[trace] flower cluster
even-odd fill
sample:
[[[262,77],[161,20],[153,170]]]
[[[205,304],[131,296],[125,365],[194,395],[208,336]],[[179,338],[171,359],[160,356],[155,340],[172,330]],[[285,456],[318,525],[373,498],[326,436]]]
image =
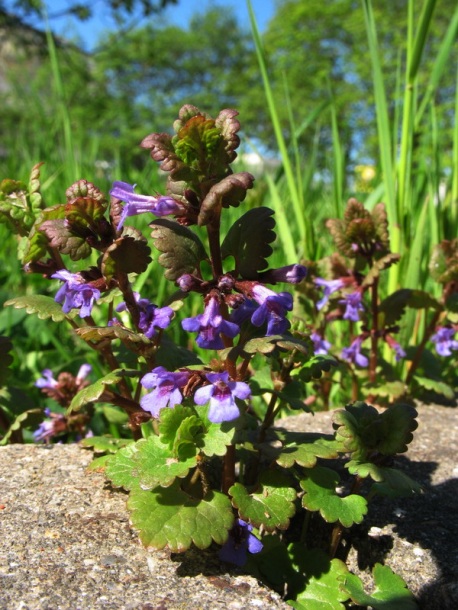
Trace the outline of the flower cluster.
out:
[[[64,313],[68,313],[73,309],[80,309],[79,315],[82,318],[90,317],[94,303],[100,298],[100,291],[92,285],[86,282],[79,273],[72,273],[64,269],[52,274],[52,278],[64,281],[64,283],[56,294],[55,298],[56,302],[64,304],[62,309]]]
[[[150,339],[157,334],[157,329],[166,329],[170,324],[174,311],[169,307],[163,307],[161,308],[150,302],[148,299],[140,297],[139,293],[133,292],[134,296],[139,312],[139,322],[138,326],[145,336]],[[117,306],[116,311],[119,312],[127,311],[127,306],[124,301]]]
[[[82,364],[76,376],[66,372],[59,373],[57,380],[50,369],[42,370],[42,376],[35,382],[35,386],[39,388],[48,397],[54,400],[62,407],[67,408],[76,394],[83,388],[89,385],[87,378],[93,368],[88,364]],[[34,442],[41,442],[50,443],[52,439],[71,433],[76,440],[92,435],[92,431],[88,427],[88,416],[84,414],[66,415],[60,412],[53,412],[48,408],[44,408],[46,418],[33,433]]]
[[[222,373],[206,373],[201,380],[202,385],[194,392],[194,402],[198,405],[209,404],[208,419],[215,424],[236,419],[241,414],[235,399],[245,400],[249,398],[251,393],[248,383],[231,381],[227,372]],[[159,366],[142,378],[141,383],[146,389],[153,390],[141,399],[141,407],[154,417],[158,417],[161,409],[168,407],[172,408],[176,405],[182,403],[187,385],[191,378],[192,372],[188,370],[169,372],[163,367]]]

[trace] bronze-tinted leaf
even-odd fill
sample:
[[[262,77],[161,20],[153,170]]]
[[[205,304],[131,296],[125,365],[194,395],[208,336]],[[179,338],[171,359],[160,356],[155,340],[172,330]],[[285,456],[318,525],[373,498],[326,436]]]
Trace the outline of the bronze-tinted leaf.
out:
[[[115,241],[112,245],[108,247],[103,256],[101,266],[102,272],[107,282],[111,279],[118,273],[126,274],[133,273],[139,274],[145,271],[151,261],[150,255],[151,251],[149,247],[144,240],[139,240],[129,236],[123,236]]]
[[[65,219],[58,219],[46,221],[40,225],[40,230],[48,237],[50,247],[58,249],[62,254],[68,254],[74,261],[86,258],[91,254],[91,248],[87,243],[84,237],[77,236],[72,233],[66,224]]]
[[[182,275],[186,273],[193,274],[199,269],[200,262],[208,258],[204,246],[198,237],[186,227],[167,219],[159,219],[151,223],[152,231],[152,237],[156,248],[162,253],[159,257],[158,261],[166,269],[165,276],[168,279],[173,281],[177,279]]]
[[[276,235],[273,230],[275,226],[274,213],[270,208],[260,207],[248,211],[235,222],[228,232],[222,246],[222,255],[223,259],[229,256],[233,256],[236,264],[236,271],[243,279],[254,280],[258,278],[258,272],[264,270],[267,266],[267,258],[274,252],[269,244],[275,241]]]
[[[198,219],[198,224],[201,226],[208,224],[212,219],[214,215],[219,215],[222,207],[226,208],[230,206],[238,207],[241,201],[245,200],[247,190],[253,188],[254,178],[249,172],[241,172],[226,177],[211,187],[206,197],[202,202]]]
[[[66,196],[68,201],[79,198],[86,198],[93,199],[101,203],[106,203],[106,198],[104,194],[92,183],[85,180],[80,180],[76,182],[66,190]]]

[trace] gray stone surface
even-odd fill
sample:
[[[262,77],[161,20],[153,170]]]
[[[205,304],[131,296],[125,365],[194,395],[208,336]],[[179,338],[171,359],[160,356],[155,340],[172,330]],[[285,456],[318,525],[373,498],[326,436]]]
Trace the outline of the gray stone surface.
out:
[[[0,507],[1,532],[0,539],[0,610],[216,610],[275,609],[287,607],[276,594],[258,584],[253,578],[226,572],[227,567],[220,563],[214,553],[196,551],[170,557],[170,553],[144,550],[129,525],[125,505],[126,494],[111,491],[104,483],[104,477],[98,474],[85,474],[84,470],[91,459],[91,453],[74,445],[56,445],[49,447],[26,445],[14,445],[0,448]]]
[[[30,445],[14,445],[0,448],[0,610],[162,610],[265,609],[288,608],[277,595],[250,578],[234,571],[229,574],[214,553],[193,550],[181,555],[143,550],[129,525],[123,492],[111,491],[100,474],[87,474],[83,471],[91,459],[91,453],[73,445],[36,446]],[[348,556],[350,567],[366,579],[370,567],[378,560],[387,564],[403,577],[416,595],[423,610],[455,610],[458,606],[458,538],[457,534],[458,462],[456,450],[458,434],[458,409],[430,406],[419,408],[419,426],[408,454],[397,458],[398,464],[423,485],[424,493],[417,497],[399,500],[378,499],[369,512],[367,522],[347,533],[353,543]],[[331,431],[331,413],[321,413],[313,416],[305,414],[280,422],[291,430]]]
[[[423,486],[423,493],[413,497],[400,499],[375,498],[363,523],[359,526],[354,526],[348,536],[352,544],[347,560],[351,570],[359,574],[369,585],[370,581],[368,574],[376,562],[387,564],[406,581],[410,590],[416,594],[421,610],[458,610],[458,408],[429,405],[418,406],[418,427],[407,453],[397,457],[393,465],[400,468]],[[305,430],[327,432],[331,430],[332,412],[315,414],[301,414],[278,423],[291,430]]]

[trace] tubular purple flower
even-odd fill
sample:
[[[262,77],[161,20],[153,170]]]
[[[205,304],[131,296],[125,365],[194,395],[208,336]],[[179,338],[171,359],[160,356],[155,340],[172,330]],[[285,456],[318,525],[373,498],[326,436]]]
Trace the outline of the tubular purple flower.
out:
[[[267,329],[266,336],[269,336],[284,333],[290,326],[290,322],[285,318],[287,311],[292,311],[293,305],[293,299],[292,295],[286,292],[276,293],[260,284],[256,284],[252,289],[252,293],[254,300],[261,306],[256,309],[251,318],[251,321],[254,326],[260,326],[267,321]]]
[[[94,303],[100,296],[100,291],[89,284],[85,283],[84,279],[77,273],[71,273],[66,270],[61,270],[51,275],[52,278],[64,281],[64,283],[58,291],[55,297],[55,301],[59,303],[63,303],[62,311],[67,314],[72,308],[80,309],[79,317],[84,318],[90,316]]]
[[[311,333],[310,338],[313,342],[314,354],[317,355],[327,355],[330,348],[331,344],[327,341],[315,331]]]
[[[258,304],[253,301],[249,299],[247,299],[237,307],[231,311],[230,320],[240,327],[245,321],[250,319],[255,311],[258,309]]]
[[[35,386],[39,388],[54,388],[58,385],[58,381],[53,377],[53,373],[50,369],[46,369],[42,371],[42,377],[35,382]]]
[[[170,307],[166,307],[160,308],[145,298],[141,298],[138,292],[134,292],[134,297],[140,311],[139,322],[139,327],[146,337],[150,339],[156,334],[156,328],[165,329],[170,325],[174,312]],[[116,312],[126,311],[127,307],[125,302],[121,302],[116,308]]]
[[[361,311],[365,311],[361,301],[362,299],[362,295],[360,291],[357,291],[352,293],[344,295],[343,299],[338,302],[344,304],[345,304],[346,308],[342,319],[358,322],[360,320],[359,313]]]
[[[262,282],[274,284],[278,282],[285,282],[293,284],[298,284],[307,276],[307,269],[305,266],[298,264],[293,264],[276,269],[272,269],[262,273],[259,276]]]
[[[125,182],[117,181],[113,183],[113,186],[109,194],[114,198],[119,199],[125,203],[117,229],[121,229],[127,217],[133,216],[143,213],[151,213],[160,217],[170,215],[181,215],[185,210],[184,206],[173,198],[168,196],[161,196],[157,197],[135,194],[134,191],[135,186]]]
[[[247,552],[253,554],[258,553],[263,549],[263,544],[257,537],[252,534],[253,527],[241,519],[238,519],[230,531],[228,541],[221,547],[219,554],[219,558],[223,561],[229,562],[241,567],[247,562]]]
[[[360,353],[361,347],[363,341],[362,337],[357,337],[348,348],[343,348],[342,353],[342,358],[348,362],[352,362],[356,364],[361,367],[368,367],[369,361],[367,357]]]
[[[54,435],[54,421],[50,420],[44,420],[39,426],[33,433],[33,438],[34,442],[39,442],[44,441],[48,442]]]
[[[435,347],[437,352],[440,356],[446,357],[452,355],[452,351],[458,350],[458,341],[454,339],[454,337],[456,332],[454,328],[450,327],[440,327],[435,334],[431,336],[431,340],[435,343]]]
[[[172,408],[177,404],[181,404],[183,399],[182,390],[190,378],[190,373],[186,371],[170,372],[160,365],[151,371],[153,372],[147,374],[141,379],[141,383],[145,388],[154,390],[141,398],[140,404],[142,408],[153,416],[157,418],[161,409],[167,407]]]
[[[326,280],[318,277],[319,278],[315,278],[314,283],[318,286],[324,286],[324,294],[321,300],[317,301],[317,309],[320,310],[325,306],[329,299],[330,295],[339,290],[345,286],[345,282],[341,279],[330,280]]]
[[[191,318],[185,318],[182,322],[183,329],[187,331],[199,333],[196,342],[199,347],[207,349],[220,349],[224,348],[224,344],[220,335],[221,333],[228,337],[233,338],[239,333],[240,329],[238,325],[232,322],[227,321],[221,316],[217,297],[211,297],[208,302],[203,313]]]
[[[81,366],[76,377],[76,382],[78,385],[82,381],[89,375],[92,370],[92,366],[86,363],[82,365]]]
[[[210,407],[208,415],[209,420],[214,423],[219,423],[236,419],[241,414],[234,398],[244,400],[250,397],[251,393],[250,387],[246,383],[230,381],[228,371],[221,373],[210,373],[206,375],[207,380],[210,381],[210,385],[206,385],[197,389],[194,395],[194,400],[196,404],[203,405],[210,402]]]

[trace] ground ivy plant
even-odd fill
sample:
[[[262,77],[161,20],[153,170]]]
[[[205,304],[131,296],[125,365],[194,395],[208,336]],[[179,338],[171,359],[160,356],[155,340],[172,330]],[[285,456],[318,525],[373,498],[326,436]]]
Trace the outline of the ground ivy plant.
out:
[[[282,594],[295,609],[338,609],[356,605],[384,609],[416,607],[405,583],[386,566],[377,564],[373,570],[374,590],[366,593],[359,577],[349,571],[341,557],[341,542],[352,526],[362,522],[375,496],[405,496],[419,491],[419,486],[393,465],[393,456],[406,451],[416,425],[416,410],[408,404],[394,404],[382,411],[360,400],[336,411],[329,435],[275,428],[275,419],[287,409],[307,410],[307,385],[337,364],[334,357],[318,352],[312,337],[287,319],[295,301],[283,284],[300,285],[306,279],[307,269],[301,263],[273,269],[267,264],[276,235],[273,211],[265,207],[243,210],[243,203],[255,180],[251,174],[231,170],[239,143],[237,111],[224,109],[215,119],[186,104],[174,124],[174,135],[153,132],[141,144],[168,175],[166,195],[140,195],[130,183],[114,182],[109,199],[93,184],[81,179],[67,189],[65,202],[48,207],[40,194],[40,165],[34,166],[29,185],[11,180],[2,182],[1,210],[20,239],[20,256],[27,272],[41,274],[60,285],[54,297],[38,294],[15,298],[6,303],[57,323],[66,322],[89,348],[98,352],[107,374],[89,383],[87,366],[74,376],[45,370],[37,385],[67,411],[44,422],[36,432],[36,440],[48,440],[62,431],[84,437],[90,415],[99,404],[116,410],[127,421],[131,438],[87,437],[81,442],[98,454],[90,468],[104,472],[113,487],[126,489],[131,523],[145,546],[181,553],[193,546],[218,551],[221,561],[242,566]],[[157,305],[134,289],[137,278],[148,271],[153,247],[172,289],[167,302]],[[374,292],[379,270],[394,262],[394,255],[383,253],[366,259],[373,265],[364,282]],[[137,214],[151,214],[151,240],[128,223]],[[221,216],[230,208],[240,208],[242,213],[222,236]],[[179,324],[188,341],[178,346],[168,332]],[[194,316],[181,313],[186,298],[195,304]],[[386,219],[380,209],[380,239],[386,241]],[[30,413],[12,425],[8,436],[13,437]],[[347,297],[346,304],[357,311],[361,306]],[[5,354],[9,353],[7,338],[0,345]]]

